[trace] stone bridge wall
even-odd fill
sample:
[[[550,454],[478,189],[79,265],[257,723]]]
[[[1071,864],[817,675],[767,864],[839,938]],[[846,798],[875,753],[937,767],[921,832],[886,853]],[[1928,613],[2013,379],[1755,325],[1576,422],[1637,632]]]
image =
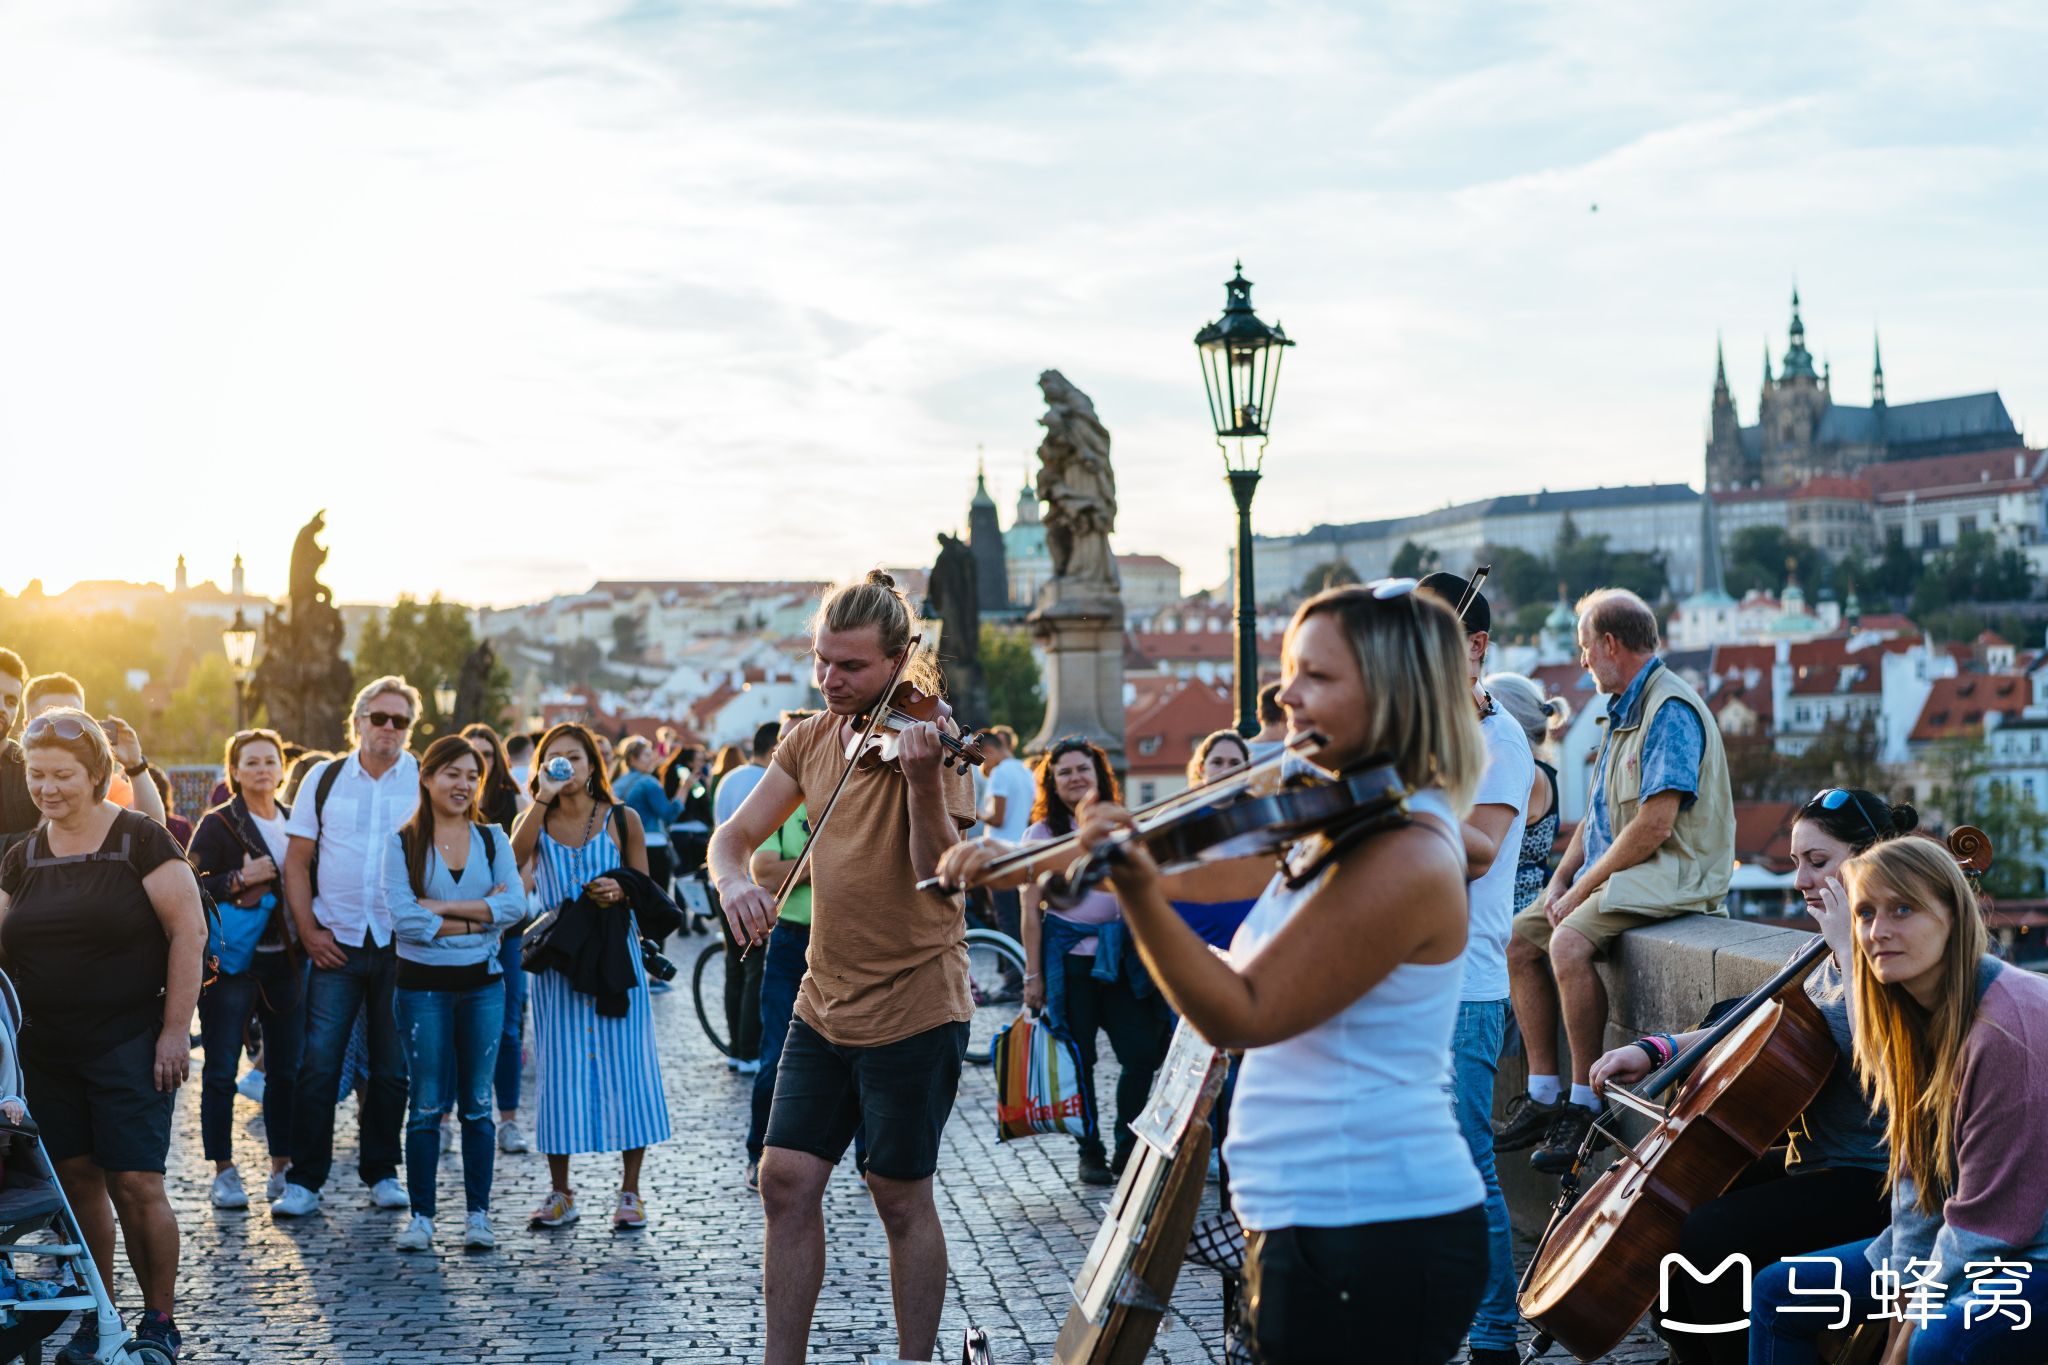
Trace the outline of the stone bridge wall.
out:
[[[1619,939],[1609,961],[1599,968],[1611,1001],[1605,1047],[1611,1049],[1651,1032],[1680,1033],[1694,1028],[1717,1001],[1745,996],[1768,979],[1812,937],[1807,933],[1717,917],[1693,916],[1628,932]],[[1503,1154],[1498,1161],[1500,1179],[1518,1233],[1540,1234],[1557,1191],[1557,1179],[1531,1170],[1527,1152]],[[1495,1090],[1495,1116],[1502,1117],[1508,1100],[1526,1089],[1527,1062],[1519,1049],[1502,1059]],[[1621,1131],[1633,1142],[1648,1131],[1649,1121],[1632,1114],[1624,1118]],[[1560,1030],[1561,1069],[1569,1085],[1569,1049]]]

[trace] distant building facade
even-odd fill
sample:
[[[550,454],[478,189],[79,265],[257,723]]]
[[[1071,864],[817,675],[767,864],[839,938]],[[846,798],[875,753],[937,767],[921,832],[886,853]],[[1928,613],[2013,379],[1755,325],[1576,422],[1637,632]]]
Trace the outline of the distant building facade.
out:
[[[1311,571],[1334,562],[1346,563],[1362,582],[1388,575],[1404,541],[1437,551],[1439,567],[1462,574],[1476,564],[1486,547],[1515,547],[1540,556],[1551,553],[1567,515],[1581,536],[1606,535],[1611,551],[1662,554],[1672,592],[1682,595],[1695,591],[1701,515],[1699,493],[1680,483],[1513,494],[1450,506],[1413,516],[1337,525],[1324,524],[1294,536],[1254,536],[1254,583],[1261,603],[1280,601],[1298,591]]]
[[[1756,424],[1741,426],[1719,348],[1705,461],[1710,490],[1791,488],[1818,479],[1855,479],[1868,465],[2019,447],[2023,439],[1996,392],[1896,405],[1887,404],[1880,348],[1874,338],[1870,405],[1859,407],[1835,402],[1827,366],[1817,370],[1806,344],[1798,294],[1794,290],[1788,347],[1777,375],[1767,348]]]

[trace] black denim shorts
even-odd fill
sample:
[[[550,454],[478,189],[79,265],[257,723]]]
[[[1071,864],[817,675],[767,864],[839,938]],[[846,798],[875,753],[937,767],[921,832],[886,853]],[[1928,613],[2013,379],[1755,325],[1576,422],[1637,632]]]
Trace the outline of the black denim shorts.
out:
[[[1436,1217],[1336,1227],[1290,1227],[1248,1234],[1243,1322],[1251,1356],[1258,1365],[1334,1365],[1338,1362],[1378,1365],[1440,1365],[1455,1354],[1476,1313],[1486,1285],[1489,1257],[1484,1205]]]
[[[889,1044],[872,1047],[835,1046],[798,1017],[790,1023],[778,1065],[772,1106],[764,1145],[807,1152],[836,1165],[858,1129],[865,1127],[866,1170],[887,1179],[914,1181],[932,1176],[936,1169],[940,1138],[955,1098],[970,1027],[964,1021],[944,1024]]]
[[[81,1063],[46,1066],[24,1059],[22,1070],[28,1111],[38,1126],[47,1155],[53,1163],[86,1154],[104,1171],[165,1171],[170,1135],[173,1093],[156,1089],[154,1067],[158,1029],[153,1027],[99,1056]]]

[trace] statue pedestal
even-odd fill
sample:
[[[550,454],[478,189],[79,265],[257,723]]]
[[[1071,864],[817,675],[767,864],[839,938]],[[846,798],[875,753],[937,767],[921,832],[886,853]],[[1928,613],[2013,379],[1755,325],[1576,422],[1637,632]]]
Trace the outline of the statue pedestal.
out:
[[[1025,618],[1032,632],[1046,650],[1046,717],[1040,732],[1025,745],[1026,754],[1042,754],[1058,739],[1078,735],[1103,748],[1119,777],[1125,772],[1123,681],[1125,640],[1124,612],[1120,596],[1063,594],[1057,581],[1041,590],[1039,605]]]

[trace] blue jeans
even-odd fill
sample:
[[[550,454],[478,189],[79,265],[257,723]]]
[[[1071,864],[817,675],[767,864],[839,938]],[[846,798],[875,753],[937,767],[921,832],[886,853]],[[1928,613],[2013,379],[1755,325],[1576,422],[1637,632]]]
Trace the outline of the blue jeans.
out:
[[[498,954],[502,971],[503,1023],[495,1067],[495,1086],[498,1109],[507,1113],[515,1112],[519,1109],[522,1051],[528,983],[521,962],[523,935],[505,937]]]
[[[396,959],[393,947],[337,945],[347,960],[341,968],[329,969],[309,965],[307,973],[305,1043],[293,1097],[290,1182],[318,1193],[331,1173],[334,1117],[349,1038],[359,1011],[366,1012],[370,1077],[362,1103],[358,1174],[370,1186],[397,1175],[407,1096],[406,1058],[394,1011]]]
[[[763,963],[760,990],[761,1041],[759,1053],[760,1069],[754,1080],[751,1104],[751,1121],[746,1143],[748,1154],[757,1156],[762,1152],[774,1095],[777,1066],[806,967],[809,927],[778,922],[771,931]]]
[[[252,1015],[260,1021],[264,1046],[265,1083],[262,1107],[269,1154],[274,1157],[289,1156],[295,1075],[303,1052],[305,1014],[303,981],[285,952],[257,952],[246,972],[219,977],[204,993],[199,1005],[204,1055],[202,1078],[201,1123],[204,1154],[209,1161],[232,1161],[232,1113],[244,1033]]]
[[[1968,1282],[1949,1284],[1940,1305],[1946,1315],[1916,1329],[1908,1355],[1908,1365],[2035,1365],[2048,1355],[2048,1264],[2034,1262],[2031,1274],[2018,1280],[2022,1292],[2005,1298],[2010,1314],[1980,1315],[1965,1329],[1965,1306],[1976,1302]],[[1840,1320],[1840,1297],[1817,1295],[1809,1291],[1834,1284],[1832,1267],[1824,1263],[1793,1266],[1781,1260],[1766,1266],[1755,1275],[1749,1335],[1751,1365],[1811,1365],[1819,1359],[1813,1340],[1822,1328]],[[1864,1255],[1869,1239],[1809,1253],[1841,1262],[1840,1286],[1849,1296],[1853,1324],[1866,1320],[1879,1306],[1871,1291],[1871,1271]],[[1779,1312],[1790,1304],[1808,1308],[1825,1304],[1836,1306],[1835,1313]],[[2026,1330],[2012,1330],[2021,1312],[2032,1320]],[[1801,1294],[1790,1293],[1790,1282],[1796,1270]],[[1892,1269],[1903,1269],[1896,1258]]]
[[[1488,1235],[1488,1272],[1485,1292],[1468,1335],[1472,1348],[1515,1348],[1517,1341],[1516,1275],[1509,1213],[1497,1177],[1491,1116],[1495,1078],[1509,1004],[1508,1000],[1461,1002],[1452,1045],[1452,1082],[1446,1091],[1452,1096],[1460,1127],[1486,1188],[1485,1210]]]
[[[505,990],[500,982],[465,991],[395,991],[395,1010],[406,1045],[413,1085],[405,1136],[408,1193],[413,1214],[434,1216],[440,1116],[452,1100],[459,1116],[467,1212],[488,1212],[495,1146],[491,1106],[492,1074],[500,1044]],[[452,1063],[457,1085],[452,1097],[442,1090]]]

